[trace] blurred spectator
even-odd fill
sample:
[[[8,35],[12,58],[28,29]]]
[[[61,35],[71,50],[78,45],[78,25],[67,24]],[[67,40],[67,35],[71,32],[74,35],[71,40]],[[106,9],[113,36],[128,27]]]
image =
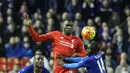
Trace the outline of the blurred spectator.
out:
[[[80,4],[79,5],[78,0],[71,0],[71,1],[66,8],[66,9],[69,13],[69,17],[70,19],[74,19],[74,14],[75,16],[76,12],[81,12],[82,8]]]
[[[113,41],[114,47],[116,54],[121,54],[119,53],[123,52],[123,37],[121,28],[117,25],[116,27],[115,25],[115,30],[116,30],[115,34],[113,36]]]
[[[25,42],[24,41],[23,46],[21,50],[21,58],[26,57],[31,58],[33,54],[32,50],[33,50],[31,47],[30,43],[29,42]]]
[[[130,67],[127,63],[125,59],[121,59],[120,64],[120,66],[119,64],[115,70],[115,73],[121,73],[125,71],[127,71],[129,73],[130,71]],[[124,68],[125,68],[125,69],[124,70]]]
[[[14,37],[10,37],[10,38],[9,42],[5,44],[5,50],[7,59],[9,57],[14,57],[19,58],[21,54],[21,50],[19,46],[16,45],[15,38]]]
[[[103,0],[102,3],[102,5],[99,9],[99,11],[98,15],[101,16],[102,21],[108,21],[110,17],[112,12],[112,8],[111,8],[108,0]]]
[[[21,36],[28,36],[28,29],[24,24],[21,29]]]
[[[24,3],[22,4],[20,10],[20,14],[22,14],[26,12],[27,13],[28,12],[28,8],[27,7],[26,2],[22,2]]]
[[[107,73],[114,73],[114,72],[113,68],[109,67],[106,67],[107,71]]]
[[[89,26],[93,26],[94,24],[93,20],[92,19],[88,19],[87,22],[88,27]]]
[[[95,10],[94,12],[95,6],[95,5],[93,1],[94,0],[84,0],[84,2],[82,4],[82,11],[83,19],[88,20],[86,19],[91,18],[95,16]]]
[[[46,15],[47,20],[48,18],[52,18],[53,16],[54,15],[50,12],[47,12]]]
[[[13,18],[10,16],[8,16],[7,19],[7,25],[12,24],[14,23]]]
[[[126,52],[122,52],[120,56],[120,59],[125,59],[128,64],[130,64],[130,62],[128,57],[129,57]]]
[[[82,21],[82,16],[80,12],[77,12],[75,15],[75,20],[78,21],[80,29],[81,27],[82,29],[85,25],[85,21],[83,19]]]
[[[108,67],[112,67],[110,68],[115,69],[117,65],[116,61],[113,59],[111,54],[110,53],[106,53],[105,55],[105,59],[104,60],[107,68]]]
[[[54,25],[55,27],[54,20],[51,18],[49,18],[47,22],[47,26],[48,24],[47,28],[47,32],[49,32],[53,30],[54,30],[53,27]]]
[[[62,15],[62,21],[64,21],[68,19],[69,19],[69,15],[68,12],[64,12]]]
[[[35,12],[32,19],[32,22],[35,22],[37,20],[41,20],[42,19],[42,15],[38,12]]]
[[[73,27],[75,35],[79,37],[80,37],[81,28],[79,27],[80,25],[78,21],[74,21],[74,27]]]
[[[33,26],[34,26],[35,29],[42,28],[44,28],[44,26],[40,20],[36,20]]]
[[[8,8],[6,14],[7,12],[7,16],[11,16],[12,17],[13,16],[13,12],[11,8]]]
[[[3,37],[6,39],[3,41],[8,42],[9,38],[12,36],[16,36],[17,34],[16,30],[14,29],[16,29],[14,24],[10,24],[6,27],[4,35],[6,35],[6,37]]]
[[[112,39],[109,33],[109,30],[106,23],[105,23],[103,24],[102,25],[103,30],[102,35],[102,40],[101,38],[100,43],[101,47],[107,50],[108,48],[108,50],[113,49],[113,44]]]
[[[43,51],[45,57],[49,57],[48,56],[50,57],[50,54],[49,56],[51,49],[50,51],[50,47],[49,49],[45,47],[47,46],[46,43],[38,42],[36,44],[36,47],[39,47],[43,48],[43,47],[45,48],[41,50]]]
[[[101,37],[102,39],[102,34],[103,30],[102,29],[102,24],[101,19],[98,15],[97,18],[96,16],[94,21],[95,21],[96,32],[97,34],[95,38],[96,38],[96,41],[100,41]]]
[[[118,13],[117,12],[113,12],[109,20],[109,25],[107,25],[111,28],[115,27],[116,25],[120,25],[120,17]]]
[[[19,66],[20,65],[14,65],[13,68],[14,69],[8,72],[11,73],[18,73],[19,69],[20,69]]]

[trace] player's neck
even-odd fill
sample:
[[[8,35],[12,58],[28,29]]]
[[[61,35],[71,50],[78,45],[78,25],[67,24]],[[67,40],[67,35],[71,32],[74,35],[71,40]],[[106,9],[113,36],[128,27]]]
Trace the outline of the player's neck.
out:
[[[72,36],[72,34],[69,34],[64,32],[62,33],[66,36]]]
[[[40,68],[34,67],[34,73],[41,73],[42,72],[42,68]]]

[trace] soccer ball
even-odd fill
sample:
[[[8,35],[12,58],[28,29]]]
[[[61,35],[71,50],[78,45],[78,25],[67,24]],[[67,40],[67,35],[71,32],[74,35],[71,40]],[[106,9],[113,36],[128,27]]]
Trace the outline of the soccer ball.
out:
[[[81,34],[83,38],[85,38],[87,40],[91,40],[95,37],[96,33],[95,29],[93,28],[95,27],[89,26],[85,26],[82,30]]]

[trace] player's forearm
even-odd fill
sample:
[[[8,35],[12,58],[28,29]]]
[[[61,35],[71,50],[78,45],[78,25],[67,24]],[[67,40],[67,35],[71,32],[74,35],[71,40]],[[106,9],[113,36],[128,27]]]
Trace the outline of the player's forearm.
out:
[[[84,58],[78,57],[74,58],[65,58],[66,61],[74,62],[75,63],[79,62]]]
[[[32,26],[31,24],[29,27],[28,25],[29,32],[34,41],[39,42],[40,42],[39,36],[35,31]]]
[[[73,63],[71,64],[64,64],[63,66],[67,68],[79,68],[81,66],[77,63]]]

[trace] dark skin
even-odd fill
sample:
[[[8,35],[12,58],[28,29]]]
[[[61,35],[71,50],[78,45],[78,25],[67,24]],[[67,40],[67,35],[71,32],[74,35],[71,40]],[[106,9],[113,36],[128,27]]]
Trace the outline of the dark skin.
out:
[[[36,51],[34,58],[34,73],[38,73],[42,72],[42,68],[44,63],[43,61],[44,59],[44,55],[43,57],[42,52],[38,51]]]
[[[72,21],[69,21],[67,20],[63,22],[62,28],[65,35],[71,35],[73,31],[73,25]]]
[[[72,21],[67,20],[63,22],[62,27],[63,33],[68,36],[72,34],[73,30],[73,25]],[[32,23],[31,24],[31,19],[30,19],[28,14],[26,13],[24,13],[23,17],[23,21],[24,25],[29,27]],[[70,57],[77,57],[78,55],[79,54],[75,53]]]
[[[91,42],[93,43],[88,44],[88,47],[86,51],[88,57],[89,56],[90,56],[99,52],[100,50],[99,44],[95,42]],[[57,61],[61,66],[65,64],[65,57],[60,55],[58,55],[56,56],[60,59]],[[94,48],[94,49],[93,50],[93,48]],[[95,52],[95,50],[96,50],[96,51]]]

